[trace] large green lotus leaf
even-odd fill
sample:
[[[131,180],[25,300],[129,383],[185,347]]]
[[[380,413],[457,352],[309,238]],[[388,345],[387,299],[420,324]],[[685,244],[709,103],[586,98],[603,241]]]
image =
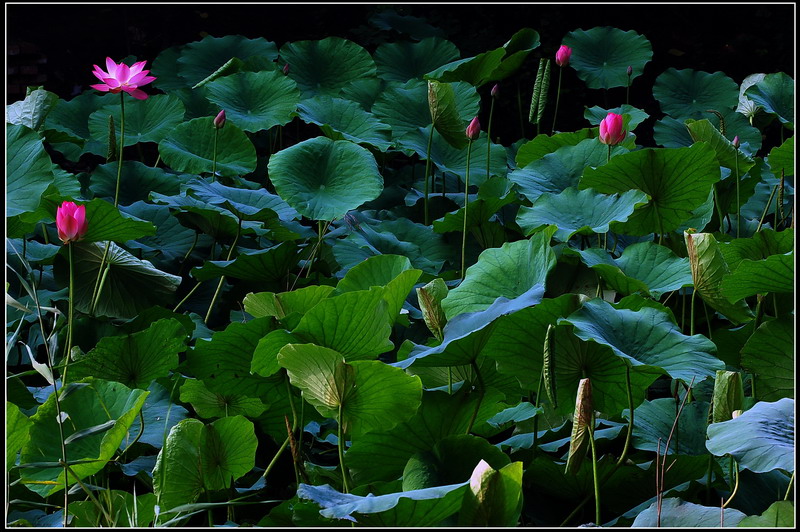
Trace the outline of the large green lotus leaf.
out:
[[[252,220],[264,222],[273,228],[275,221],[275,215],[283,221],[289,221],[299,218],[299,214],[280,197],[262,188],[252,189],[233,187],[223,185],[219,182],[198,178],[181,187],[183,191],[211,205],[216,205],[224,208],[243,220]]]
[[[193,503],[203,490],[213,491],[230,488],[232,481],[248,473],[255,464],[255,456],[258,443],[252,422],[241,416],[220,418],[207,426],[197,419],[187,419],[172,428],[167,438],[166,445],[159,454],[153,473],[153,487],[161,510],[170,509],[180,505]]]
[[[312,344],[289,344],[279,351],[278,361],[287,371],[291,383],[302,390],[304,398],[316,408],[321,415],[337,419],[346,433],[355,439],[364,434],[374,431],[385,431],[411,418],[421,403],[422,387],[420,379],[379,361],[358,361],[346,363],[343,356],[334,350]]]
[[[255,418],[259,416],[270,406],[263,403],[261,399],[236,394],[234,390],[225,393],[211,392],[201,380],[186,380],[180,387],[180,401],[190,403],[198,416],[205,418],[226,417],[240,415]]]
[[[606,146],[592,138],[587,138],[574,145],[568,144],[542,156],[537,158],[523,167],[519,167],[508,174],[508,178],[516,184],[520,192],[530,201],[535,201],[544,193],[558,194],[568,188],[577,186],[585,170],[606,164],[608,157],[608,151]],[[641,188],[630,186],[622,190],[601,190],[597,187],[592,187],[603,193],[626,192],[632,188]],[[623,152],[624,148],[614,148],[614,150]],[[611,161],[615,161],[618,157],[613,157]]]
[[[629,80],[642,74],[645,66],[653,57],[652,46],[647,38],[633,31],[625,31],[608,26],[593,28],[587,31],[581,29],[571,32],[564,37],[563,44],[572,48],[573,52],[569,63],[576,71],[579,77],[592,89],[605,89],[626,86]],[[627,73],[628,66],[633,69],[630,79]]]
[[[678,70],[674,68],[670,68],[656,78],[653,90],[653,96],[658,101],[662,111],[671,117],[680,119],[691,118],[699,120],[708,117],[708,109],[722,113],[735,108],[738,102],[738,85],[722,72],[709,73],[690,69]]]
[[[118,201],[119,205],[128,206],[135,202],[147,200],[151,192],[167,195],[173,195],[180,193],[180,186],[188,181],[191,177],[184,174],[176,174],[157,167],[150,167],[138,161],[127,161],[123,161],[123,171],[121,171]],[[106,198],[112,201],[116,192],[117,169],[118,165],[117,160],[109,163],[97,166],[91,175],[91,182],[90,187],[95,196]]]
[[[459,511],[468,488],[468,481],[458,484],[377,495],[369,493],[365,496],[338,492],[327,484],[320,486],[300,484],[297,491],[299,498],[312,500],[323,509],[318,512],[325,518],[345,520],[367,526],[383,526],[391,528],[402,527],[433,527],[440,525],[442,521]]]
[[[668,248],[649,241],[629,245],[618,259],[614,259],[607,253],[597,248],[590,248],[579,252],[584,263],[598,272],[611,288],[623,295],[628,295],[641,289],[645,294],[657,299],[667,292],[673,291],[693,284],[688,258],[680,258]]]
[[[461,434],[447,437],[436,443],[431,450],[415,454],[408,462],[403,472],[402,484],[404,491],[414,490],[463,482],[469,479],[475,467],[483,460],[496,469],[500,469],[511,462],[510,458],[497,447],[489,443],[486,439],[469,434]],[[455,455],[459,456],[458,462],[450,459]]]
[[[550,226],[528,239],[505,244],[501,247],[488,249],[480,254],[477,263],[468,268],[464,279],[460,285],[450,291],[447,297],[442,302],[442,307],[449,320],[462,313],[483,310],[491,306],[498,297],[513,299],[523,294],[538,284],[544,286],[549,271],[555,266],[556,258],[549,242],[556,230],[555,226]]]
[[[268,318],[258,318],[244,323],[232,322],[223,330],[214,333],[210,340],[198,340],[193,350],[188,352],[186,364],[192,375],[203,381],[212,392],[229,393],[233,390],[238,394],[250,397],[265,397],[270,385],[266,380],[259,376],[251,374],[251,365],[253,354],[260,339],[273,329],[272,320]]]
[[[711,528],[720,527],[723,521],[726,527],[735,527],[747,516],[742,512],[732,508],[726,508],[722,510],[718,507],[704,506],[686,501],[676,497],[662,499],[661,504],[655,502],[648,508],[637,515],[631,527],[665,527],[676,528],[680,527],[693,528]]]
[[[794,461],[794,399],[784,398],[774,402],[760,401],[736,418],[720,423],[714,423],[708,426],[708,439],[705,445],[711,453],[717,456],[731,455],[741,467],[759,473],[780,469],[793,473],[795,468]]]
[[[194,244],[197,232],[180,224],[178,218],[170,213],[169,207],[161,205],[155,205],[139,201],[126,207],[121,207],[119,211],[141,219],[150,220],[157,228],[156,234],[152,236],[139,238],[135,240],[128,241],[126,245],[130,248],[142,250],[147,258],[153,262],[158,268],[163,268],[162,264],[169,264],[184,257]],[[199,235],[197,246],[210,247],[212,239],[207,235]]]
[[[685,119],[677,119],[669,116],[665,116],[654,124],[653,131],[654,139],[657,145],[667,148],[678,148],[691,146],[694,142],[684,122]]]
[[[387,303],[387,310],[389,317],[392,322],[396,321],[406,300],[422,272],[417,269],[413,269],[410,260],[406,257],[395,255],[378,255],[368,259],[350,269],[338,283],[336,289],[337,294],[361,290],[367,290],[375,286],[383,287],[383,298]]]
[[[340,98],[333,98],[327,95],[319,95],[312,98],[303,100],[298,107],[298,115],[305,123],[311,123],[321,126],[324,132],[330,136],[329,130],[341,138],[360,144],[366,144],[385,152],[392,146],[391,137],[391,130],[389,126],[380,122],[375,116],[363,109],[358,103]]]
[[[107,462],[115,455],[132,422],[142,408],[148,393],[142,390],[130,390],[121,384],[97,379],[89,379],[71,389],[69,395],[60,390],[60,410],[69,421],[61,426],[66,443],[67,460],[71,463],[70,467],[79,480],[102,470]],[[58,463],[62,458],[62,443],[58,423],[59,416],[54,395],[52,393],[31,418],[30,439],[21,452],[20,463],[41,462]],[[56,465],[51,467],[20,468],[20,478],[25,487],[44,497],[64,489],[64,467]],[[70,484],[76,479],[70,475]]]
[[[6,125],[6,152],[8,156],[6,166],[6,217],[12,216],[35,211],[41,202],[42,195],[54,180],[53,165],[40,137],[35,131],[22,125]]]
[[[337,96],[340,90],[352,81],[376,76],[376,66],[369,52],[356,43],[340,37],[331,36],[320,40],[312,40],[289,42],[283,45],[280,50],[280,57],[290,65],[289,77],[294,79],[305,97],[320,94]]]
[[[536,305],[541,302],[544,291],[543,285],[537,283],[524,293],[515,298],[497,297],[488,308],[463,312],[449,318],[443,330],[443,339],[440,344],[433,347],[418,344],[409,352],[407,358],[392,365],[405,369],[412,365],[427,367],[458,366],[472,363],[477,359],[490,335],[492,322],[505,315]]]
[[[131,388],[147,389],[154,380],[165,376],[179,364],[178,355],[186,349],[187,335],[179,321],[172,319],[164,319],[154,323],[148,328],[142,331],[122,336],[108,336],[101,339],[94,348],[80,358],[80,363],[75,365],[70,375],[75,381],[90,376],[121,383]]]
[[[460,81],[466,82],[474,86],[479,87],[491,81],[499,81],[513,74],[520,66],[529,53],[539,45],[539,35],[535,30],[524,28],[515,33],[510,40],[501,47],[470,58],[456,60],[444,65],[425,75],[425,79],[434,80],[446,83]]]
[[[724,137],[719,130],[712,125],[710,121],[706,119],[700,120],[695,120],[687,119],[685,124],[694,142],[704,142],[709,143],[715,152],[719,165],[729,169],[733,172],[738,171],[740,176],[744,175],[754,164],[754,160],[733,146],[733,143]]]
[[[705,302],[715,310],[724,315],[736,325],[751,320],[754,315],[743,299],[732,302],[723,294],[722,287],[723,280],[730,275],[729,267],[714,236],[709,233],[684,233],[695,289]]]
[[[57,104],[59,100],[57,95],[41,88],[32,90],[29,86],[25,99],[6,106],[6,124],[22,125],[33,130],[39,130],[49,113]]]
[[[300,93],[294,81],[278,71],[263,71],[259,72],[242,72],[220,78],[207,85],[208,99],[226,112],[226,128],[229,122],[248,132],[267,130],[277,125],[284,125],[291,121],[300,98]]]
[[[591,189],[579,190],[571,186],[558,194],[544,193],[538,197],[531,207],[521,207],[515,220],[527,237],[543,225],[554,225],[558,228],[553,237],[565,243],[575,234],[590,235],[594,233],[607,233],[611,222],[625,222],[638,206],[643,205],[648,201],[648,196],[638,190],[630,190],[621,194],[606,195],[597,193]]]
[[[322,137],[316,137],[282,150],[271,157],[268,166],[269,177],[279,195],[302,215],[314,220],[331,220],[342,217],[348,212],[377,197],[383,189],[383,180],[374,157],[368,150],[348,141],[335,141]]]
[[[720,287],[722,293],[729,301],[734,302],[753,295],[769,293],[790,293],[794,291],[794,256],[793,251],[782,255],[774,255],[762,260],[754,261],[747,259],[743,260],[734,271],[723,279]]]
[[[371,359],[392,349],[393,345],[389,338],[391,331],[391,322],[387,309],[387,304],[383,297],[383,288],[371,288],[373,289],[348,292],[335,297],[323,299],[303,316],[293,333],[317,344],[337,351],[348,360]]]
[[[790,129],[793,129],[794,111],[794,82],[791,77],[781,72],[766,75],[763,79],[745,90],[745,95],[763,108],[765,112],[776,115],[780,121]]]
[[[479,399],[477,394],[468,392],[463,388],[451,395],[444,391],[425,391],[422,395],[422,403],[414,416],[407,421],[386,432],[371,432],[355,440],[347,453],[346,462],[357,484],[362,484],[382,480],[393,480],[400,477],[409,459],[417,453],[430,451],[436,443],[451,435],[465,434]],[[482,417],[480,411],[475,421]]]
[[[428,127],[432,122],[428,99],[427,84],[423,81],[413,79],[404,84],[397,82],[390,82],[376,100],[372,110],[382,122],[391,126],[393,139],[397,140],[410,133],[417,134],[419,129]],[[480,97],[475,88],[467,83],[461,82],[449,83],[455,94],[455,105],[459,115],[465,124],[478,115],[480,106]],[[426,136],[424,141],[426,146],[428,140]],[[466,125],[461,132],[465,131]]]
[[[77,140],[88,140],[91,136],[88,126],[88,119],[91,114],[105,106],[117,101],[117,97],[107,94],[99,94],[95,92],[85,92],[69,100],[59,100],[53,110],[48,114],[44,125],[45,129],[59,131]],[[107,145],[107,139],[102,143]]]
[[[124,107],[125,133],[124,146],[130,146],[143,142],[153,142],[158,143],[183,122],[185,109],[181,100],[174,96],[168,95],[154,95],[145,100],[127,99]],[[103,148],[99,154],[106,155],[109,132],[109,115],[114,119],[117,152],[121,134],[121,111],[119,100],[117,103],[108,105],[91,114],[88,120],[88,126],[91,138],[99,143]]]
[[[403,41],[392,43],[384,43],[378,46],[374,54],[374,58],[377,68],[377,73],[379,77],[387,81],[394,81],[405,82],[411,79],[420,79],[427,73],[458,58],[460,54],[458,49],[452,42],[436,37],[429,37],[417,42]]]
[[[643,149],[614,157],[606,165],[586,169],[580,181],[579,188],[592,188],[604,194],[625,192],[637,188],[652,198],[648,204],[636,210],[626,223],[620,225],[620,231],[633,235],[646,235],[652,233],[666,234],[679,228],[684,221],[692,216],[692,212],[707,201],[711,188],[720,178],[720,170],[713,149],[705,143],[698,143],[689,148],[665,149]]]
[[[593,341],[609,346],[616,355],[628,360],[633,366],[644,365],[665,369],[673,378],[683,380],[688,383],[693,379],[698,383],[707,377],[714,377],[717,370],[724,369],[724,364],[714,356],[716,349],[713,343],[702,335],[684,336],[667,313],[658,309],[645,307],[636,311],[616,308],[603,300],[594,298],[568,317],[558,321],[570,323],[575,327],[575,335],[586,341]]]
[[[680,454],[694,456],[708,454],[705,446],[708,421],[709,403],[702,401],[693,401],[685,405],[673,434],[669,449],[665,451],[666,443],[670,435],[675,420],[677,409],[675,398],[661,398],[650,401],[645,401],[635,409],[635,421],[631,443],[637,449],[650,452],[655,452],[657,448],[662,457],[666,452],[672,455]],[[629,417],[627,411],[625,417]]]
[[[584,140],[596,137],[598,132],[596,128],[585,128],[574,132],[562,132],[551,136],[544,133],[538,135],[531,140],[524,143],[519,146],[515,157],[516,168],[520,169],[548,154],[551,153],[564,146],[574,146]]]
[[[372,107],[384,88],[385,81],[376,78],[366,78],[357,80],[351,82],[341,90],[339,96],[345,99],[358,103],[365,111],[372,112]]]
[[[217,278],[222,276],[261,283],[275,283],[285,278],[296,267],[298,260],[297,245],[293,242],[283,242],[275,246],[258,250],[242,250],[238,256],[232,260],[206,261],[202,267],[193,268],[191,272],[192,276],[201,281]]]
[[[458,176],[462,182],[466,182],[466,174],[468,155],[470,166],[470,185],[481,186],[487,179],[486,169],[487,165],[487,138],[484,133],[477,139],[473,141],[471,150],[455,148],[449,144],[440,136],[435,134],[431,145],[430,158],[440,171],[454,174]],[[400,142],[402,147],[414,151],[423,161],[428,158],[427,146],[429,137],[430,127],[419,129],[416,134],[406,135]],[[501,145],[492,143],[489,154],[490,160],[490,175],[504,177],[507,172],[507,162],[505,148]],[[464,134],[463,129],[460,134]]]
[[[109,243],[106,265],[108,272],[95,311],[95,315],[123,318],[132,318],[142,311],[157,304],[167,304],[172,300],[181,278],[156,269],[150,262],[138,259],[114,243]],[[71,245],[73,249],[73,264],[75,281],[74,294],[75,309],[81,312],[88,313],[102,258],[106,247],[105,243],[77,243]],[[62,263],[56,262],[56,277],[66,281],[68,277],[68,265],[66,259]]]
[[[267,316],[273,316],[282,321],[289,316],[296,315],[302,316],[320,301],[330,296],[334,290],[334,286],[322,285],[313,285],[277,294],[269,292],[250,293],[243,299],[244,311],[256,318]]]
[[[584,112],[584,117],[594,126],[599,126],[600,122],[606,118],[609,112],[624,115],[628,115],[625,124],[626,128],[629,132],[634,130],[640,124],[651,116],[642,110],[628,104],[623,104],[615,108],[609,109],[605,109],[599,106],[595,106],[591,108],[587,108]]]
[[[159,53],[153,61],[150,71],[152,75],[156,77],[153,86],[166,92],[188,88],[190,86],[184,78],[180,77],[178,70],[178,60],[185,47],[176,45],[165,49]]]
[[[194,89],[186,87],[174,90],[171,93],[182,101],[186,110],[184,119],[188,121],[197,118],[215,116],[219,113],[220,109],[208,100],[208,94],[207,87],[202,86]]]
[[[499,526],[510,527],[517,526],[523,505],[522,485],[523,465],[520,461],[514,462],[498,470],[493,469],[489,464],[482,460],[476,467],[470,479],[470,491],[467,492],[462,510],[459,515],[459,524],[463,526],[469,525],[476,526]]]
[[[430,226],[415,223],[405,217],[395,220],[380,221],[373,226],[363,223],[345,239],[338,241],[333,250],[334,257],[345,271],[372,256],[382,254],[396,254],[408,257],[414,267],[432,275],[438,275],[444,263],[453,257],[451,247],[441,235],[434,233]]]
[[[283,347],[289,344],[296,344],[306,340],[298,335],[293,334],[289,331],[284,329],[275,329],[260,339],[253,353],[251,365],[251,372],[265,377],[269,377],[277,373],[281,368],[277,358],[280,351]]]
[[[27,444],[30,438],[30,431],[32,423],[27,416],[22,413],[17,405],[7,401],[6,404],[6,470],[9,472],[16,462],[18,452]]]
[[[214,139],[217,134],[216,172],[222,176],[248,175],[256,169],[256,149],[245,133],[233,124],[227,124],[223,129],[216,129],[213,125],[213,117],[202,117],[178,124],[159,144],[159,153],[166,164],[176,171],[194,174],[211,173],[214,159]]]
[[[738,526],[752,528],[773,528],[777,527],[794,528],[794,505],[793,501],[784,500],[775,502],[764,512],[760,515],[746,517],[740,521]]]
[[[756,384],[756,391],[760,400],[775,401],[784,398],[793,398],[795,385],[794,359],[795,361],[793,322],[787,318],[775,319],[761,324],[747,341],[741,351],[741,364],[743,368],[753,372]]]
[[[183,46],[176,64],[165,65],[164,71],[177,71],[180,77],[184,79],[187,87],[192,87],[207,78],[234,57],[243,61],[249,58],[261,56],[271,61],[277,59],[278,53],[275,43],[269,42],[263,38],[248,39],[240,35],[230,35],[218,38],[209,35],[200,40]],[[154,63],[153,74],[158,76],[161,71],[159,64]]]

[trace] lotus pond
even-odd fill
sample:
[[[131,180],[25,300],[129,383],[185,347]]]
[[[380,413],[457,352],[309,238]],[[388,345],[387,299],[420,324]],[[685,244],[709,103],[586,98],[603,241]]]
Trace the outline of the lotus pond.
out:
[[[86,88],[67,100],[39,85],[6,108],[6,362],[6,524],[13,526],[514,527],[601,526],[793,526],[795,465],[794,152],[794,80],[787,72],[752,72],[740,79],[697,67],[653,72],[655,48],[645,33],[599,25],[550,36],[529,27],[497,38],[496,46],[468,56],[421,19],[385,9],[373,16],[370,45],[335,36],[279,43],[240,35],[209,36],[147,56],[98,57],[71,81]]]

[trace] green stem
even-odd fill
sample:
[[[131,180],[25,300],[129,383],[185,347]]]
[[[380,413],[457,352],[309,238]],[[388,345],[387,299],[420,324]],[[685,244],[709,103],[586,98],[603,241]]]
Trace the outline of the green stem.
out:
[[[429,225],[429,208],[428,203],[430,179],[431,161],[431,154],[433,134],[435,128],[432,123],[427,146],[425,171],[424,182],[424,219],[425,225]],[[443,195],[444,193],[444,184],[443,186]]]
[[[611,145],[607,145],[607,163],[609,163],[611,158],[612,147]]]
[[[90,314],[94,315],[95,311],[101,295],[103,287],[107,278],[108,273],[110,270],[110,264],[106,264],[103,269],[102,274],[99,280],[99,284],[97,287],[97,291],[92,302],[91,307]],[[101,265],[102,267],[102,260]]]
[[[173,312],[177,312],[177,311],[180,307],[184,303],[188,300],[202,283],[202,281],[198,281],[196,284],[179,303],[174,307]]]
[[[723,509],[727,507],[733,499],[738,492],[739,484],[739,470],[738,465],[735,461],[731,456],[731,464],[734,470],[735,475],[735,482],[732,493],[728,499],[724,503],[722,506]]]
[[[465,188],[464,196],[465,200],[464,213],[464,219],[462,235],[461,264],[461,278],[464,279],[466,266],[465,263],[465,251],[467,231],[468,208],[469,200],[469,190],[470,168],[470,159],[471,155],[472,139],[470,139],[468,145],[466,169]]]
[[[737,223],[736,234],[737,238],[740,238],[740,189],[738,161],[738,148],[737,150],[735,160],[735,168],[736,190],[736,203]]]
[[[719,201],[717,184],[714,184],[713,189],[713,198],[719,221],[719,230],[721,233],[725,233],[724,228],[724,219]]]
[[[489,180],[491,171],[490,172],[491,154],[491,131],[493,115],[495,101],[493,97],[491,100],[489,119],[487,130],[487,172],[486,177],[487,181]]]
[[[788,500],[793,484],[794,479],[795,477],[795,473],[793,472],[785,495],[784,500]]]
[[[215,181],[216,173],[217,149],[217,144],[219,129],[215,127],[214,132],[213,152],[212,165],[212,182]]]
[[[72,243],[67,244],[68,248],[69,272],[69,291],[68,314],[68,323],[67,346],[65,357],[65,362],[64,371],[62,375],[62,383],[66,382],[67,372],[69,364],[73,338],[74,302],[74,274],[73,251],[73,247]]]
[[[595,524],[600,525],[601,521],[599,481],[597,467],[597,455],[594,436],[594,422],[595,424],[594,414],[592,414],[589,430],[589,438],[592,457],[592,466],[594,486],[595,510]]]
[[[772,189],[771,194],[767,202],[760,218],[759,223],[757,227],[756,232],[760,232],[762,226],[773,198],[778,188],[778,185],[775,185]]]
[[[554,112],[553,125],[551,129],[551,135],[553,135],[555,131],[556,121],[559,103],[560,97],[560,93],[562,77],[563,67],[559,67],[559,76],[557,90],[557,95],[556,99]]]
[[[102,276],[104,269],[105,264],[110,247],[111,242],[106,240],[106,245],[101,259],[98,272],[98,276],[96,280],[95,285],[93,289],[90,310],[90,315],[94,315],[96,301],[98,300],[99,296],[99,291],[101,283]]]
[[[106,520],[109,527],[114,526],[114,522],[108,512],[87,487],[74,472],[64,460],[63,466],[65,469],[65,478],[70,474],[72,474],[76,481],[82,489],[102,513]],[[64,515],[65,527],[68,515],[66,507],[64,510]]]
[[[466,434],[469,434],[472,430],[473,426],[475,422],[484,396],[485,390],[483,379],[476,362],[473,360],[471,364],[475,373],[477,377],[480,390],[480,394],[477,403],[470,420],[467,429]]]
[[[125,134],[125,123],[124,100],[124,92],[120,92],[121,110],[121,115],[120,126],[121,130],[120,139],[119,155],[117,161],[118,165],[114,201],[114,206],[118,207],[118,201],[123,161],[123,153]]]
[[[345,441],[344,443],[343,420],[342,422],[343,414],[343,402],[340,401],[337,421],[338,425],[338,453],[342,475],[343,489],[344,493],[349,493],[350,489],[348,479],[348,474],[344,460],[344,449]]]
[[[225,278],[224,274],[220,279],[220,280],[213,296],[203,323],[208,323],[211,314],[216,301],[221,291]],[[242,219],[239,217],[238,222],[237,232],[234,240],[231,246],[230,246],[226,261],[230,261],[234,250],[235,250],[239,237],[242,223]]]
[[[690,336],[693,336],[695,333],[695,327],[694,312],[695,304],[696,288],[693,287],[692,297],[690,303]]]

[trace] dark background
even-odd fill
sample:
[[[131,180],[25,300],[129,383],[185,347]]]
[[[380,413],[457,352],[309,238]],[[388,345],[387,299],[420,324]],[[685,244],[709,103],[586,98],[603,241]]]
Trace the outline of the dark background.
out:
[[[42,85],[66,100],[97,82],[91,73],[93,64],[103,65],[106,55],[118,61],[130,54],[151,64],[159,52],[171,46],[191,43],[208,34],[218,37],[231,34],[265,38],[279,46],[289,41],[319,39],[334,35],[353,40],[371,52],[384,40],[400,40],[408,37],[376,29],[369,21],[378,11],[391,8],[401,14],[425,18],[459,49],[465,58],[502,46],[519,28],[530,27],[540,32],[541,44],[528,58],[518,79],[528,104],[539,56],[553,57],[564,36],[571,31],[607,25],[640,33],[651,42],[654,54],[642,76],[633,81],[630,103],[660,117],[657,103],[652,100],[652,87],[656,77],[669,67],[725,73],[739,84],[748,74],[785,72],[794,78],[795,4],[521,4],[364,4],[353,5],[317,4],[34,4],[6,5],[7,24],[7,104],[23,98],[27,85]],[[582,106],[605,105],[612,107],[624,102],[624,88],[601,91],[586,89],[572,70],[563,72],[563,96],[559,114],[559,130],[586,127]],[[500,89],[509,97],[500,103],[517,113],[516,88],[508,81]]]

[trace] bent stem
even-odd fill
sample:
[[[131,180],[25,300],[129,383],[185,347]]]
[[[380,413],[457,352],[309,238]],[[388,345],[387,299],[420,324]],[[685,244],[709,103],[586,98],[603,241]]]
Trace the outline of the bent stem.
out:
[[[465,200],[464,215],[464,219],[462,235],[461,262],[461,278],[464,279],[465,275],[465,252],[467,229],[467,221],[469,198],[470,159],[471,155],[472,139],[470,139],[468,145],[466,169],[465,188],[464,196]]]

